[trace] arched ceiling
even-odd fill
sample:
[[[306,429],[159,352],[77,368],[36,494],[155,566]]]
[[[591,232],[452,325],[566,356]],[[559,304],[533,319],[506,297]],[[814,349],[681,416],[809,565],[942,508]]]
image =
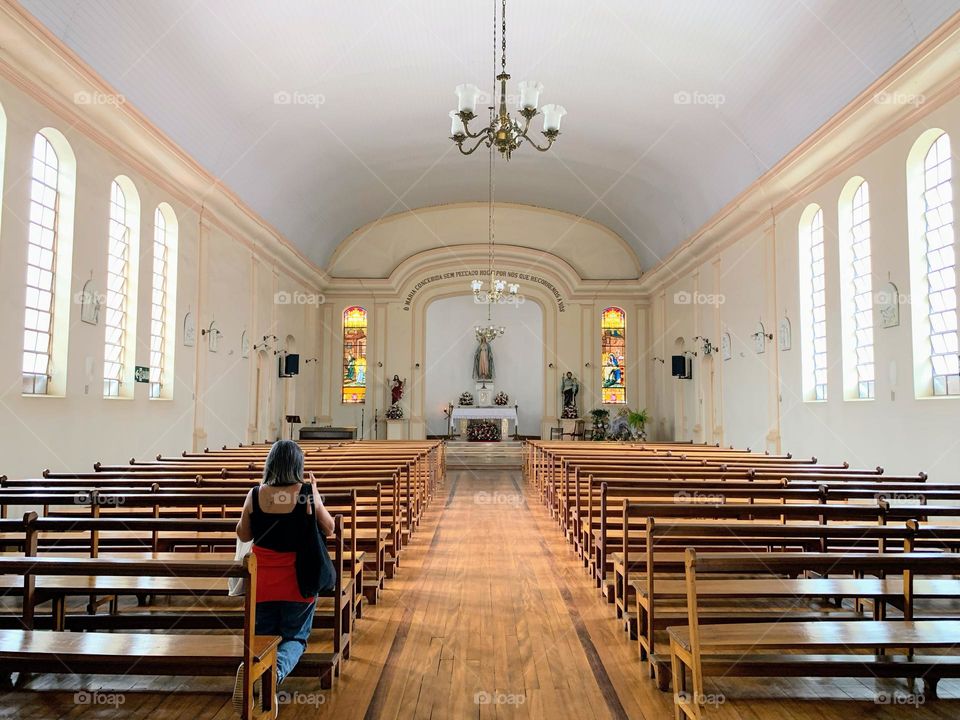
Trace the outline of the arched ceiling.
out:
[[[169,136],[322,267],[339,244],[355,230],[382,217],[429,205],[485,200],[487,192],[486,156],[461,157],[447,138],[454,85],[469,81],[490,89],[492,4],[423,0],[360,2],[197,0],[22,0],[22,4]],[[561,103],[569,110],[556,149],[543,155],[527,148],[497,167],[497,199],[579,214],[607,226],[630,243],[646,269],[654,265],[958,9],[958,0],[546,0],[508,3],[508,68],[515,80],[539,79],[545,86],[542,102]],[[297,91],[307,104],[275,102]]]

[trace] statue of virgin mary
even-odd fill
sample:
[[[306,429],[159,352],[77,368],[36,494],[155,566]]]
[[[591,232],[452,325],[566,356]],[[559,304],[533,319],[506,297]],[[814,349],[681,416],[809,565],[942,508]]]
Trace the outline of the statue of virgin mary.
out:
[[[494,367],[494,361],[491,346],[486,336],[478,333],[478,346],[475,352],[473,367],[473,380],[483,382],[493,380],[495,372]]]

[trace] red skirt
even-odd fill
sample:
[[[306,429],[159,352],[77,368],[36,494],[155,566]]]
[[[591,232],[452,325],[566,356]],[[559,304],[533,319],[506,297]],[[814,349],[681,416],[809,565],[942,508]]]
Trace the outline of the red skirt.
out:
[[[257,559],[257,569],[256,598],[257,602],[279,601],[300,602],[305,603],[312,602],[315,598],[304,598],[300,593],[296,575],[295,552],[280,552],[253,545],[253,552]]]

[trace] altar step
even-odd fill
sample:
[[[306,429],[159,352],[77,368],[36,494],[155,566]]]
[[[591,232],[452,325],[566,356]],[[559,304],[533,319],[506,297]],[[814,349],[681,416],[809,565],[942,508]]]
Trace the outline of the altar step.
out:
[[[447,441],[446,448],[446,462],[448,469],[520,469],[522,465],[522,443],[517,441],[486,442],[471,442],[459,440]]]

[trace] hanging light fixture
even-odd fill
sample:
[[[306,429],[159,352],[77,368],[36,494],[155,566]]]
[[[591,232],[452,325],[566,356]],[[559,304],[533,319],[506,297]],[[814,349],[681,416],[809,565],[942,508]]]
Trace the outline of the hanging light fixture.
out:
[[[495,189],[494,176],[494,163],[493,146],[489,147],[488,176],[488,266],[487,270],[488,284],[485,289],[483,280],[478,278],[471,281],[470,286],[477,303],[487,304],[488,310],[488,322],[492,321],[490,306],[496,303],[508,302],[517,298],[520,286],[515,283],[509,283],[496,277],[495,264],[495,234],[494,193]],[[486,329],[491,332],[498,330],[498,334],[504,334],[504,327],[495,328],[492,324]],[[496,334],[485,338],[490,341]],[[480,327],[477,332],[480,339]]]
[[[470,155],[483,144],[496,148],[505,159],[509,160],[513,152],[525,142],[542,152],[548,151],[559,135],[561,119],[566,113],[565,107],[549,103],[538,110],[542,84],[534,81],[522,81],[518,86],[520,93],[518,108],[522,123],[514,119],[507,110],[507,82],[511,77],[506,71],[506,0],[501,0],[501,71],[496,75],[496,41],[497,35],[496,4],[494,0],[494,59],[495,87],[499,84],[499,108],[497,112],[492,112],[489,124],[475,133],[470,130],[468,123],[476,117],[477,103],[482,92],[476,85],[467,83],[459,85],[454,89],[458,99],[458,110],[448,113],[451,120],[451,137],[462,154]],[[545,146],[538,145],[528,134],[532,119],[539,114],[543,115],[543,134],[547,141]],[[468,139],[477,141],[468,149],[464,149],[464,144]]]

